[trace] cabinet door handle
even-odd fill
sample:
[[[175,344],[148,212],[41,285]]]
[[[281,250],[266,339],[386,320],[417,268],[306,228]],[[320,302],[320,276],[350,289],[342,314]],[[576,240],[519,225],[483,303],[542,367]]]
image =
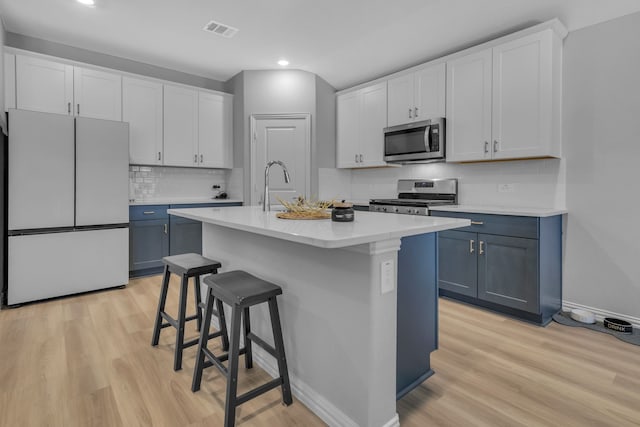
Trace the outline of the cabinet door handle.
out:
[[[203,163],[203,154],[200,154],[200,162]]]
[[[412,118],[412,108],[409,108],[408,111],[408,118]]]
[[[495,140],[493,142],[493,151],[494,153],[498,151],[498,142],[499,141]]]
[[[471,221],[471,225],[482,225],[485,223],[482,221]]]
[[[196,153],[194,156],[194,163],[198,163],[198,156]]]
[[[68,114],[71,114],[71,102],[68,102]]]
[[[144,211],[143,214],[146,215],[151,215],[155,214],[155,211]]]
[[[418,107],[415,107],[414,110],[414,118],[417,118],[418,116]]]
[[[360,153],[359,158],[360,163],[364,162],[363,161],[363,155],[361,154]]]
[[[164,234],[168,234],[168,226],[165,222],[165,224],[163,224],[163,228]]]
[[[161,159],[161,152],[158,152],[158,161],[162,160]]]
[[[358,163],[358,154],[355,154],[355,162]]]
[[[470,240],[469,243],[470,243],[469,250],[470,253],[474,253],[475,249],[474,250],[474,245],[475,241],[474,240]]]
[[[484,243],[485,242],[481,241],[479,243],[479,254],[482,255],[484,254],[484,251],[483,247]]]
[[[77,115],[80,115],[80,105],[78,102],[77,107]]]
[[[490,142],[486,141],[484,143],[484,152],[485,154],[489,152],[489,143]]]

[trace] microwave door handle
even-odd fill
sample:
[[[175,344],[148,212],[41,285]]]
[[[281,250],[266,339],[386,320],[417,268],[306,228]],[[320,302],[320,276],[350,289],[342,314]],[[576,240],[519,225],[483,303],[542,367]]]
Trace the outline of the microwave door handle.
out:
[[[425,128],[424,138],[425,150],[427,153],[431,152],[431,146],[430,142],[431,136],[431,126],[427,125]]]

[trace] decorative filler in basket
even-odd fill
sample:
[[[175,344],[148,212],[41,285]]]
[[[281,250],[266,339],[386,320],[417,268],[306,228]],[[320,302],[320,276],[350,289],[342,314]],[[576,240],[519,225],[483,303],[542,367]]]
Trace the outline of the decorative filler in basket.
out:
[[[633,332],[632,324],[624,320],[613,318],[604,318],[603,325],[604,323],[604,327],[612,330],[626,334],[632,334]]]
[[[286,208],[286,212],[280,212],[276,214],[277,218],[285,219],[304,220],[308,220],[327,219],[331,218],[331,213],[327,210],[333,205],[334,201],[321,201],[307,200],[302,197],[298,197],[294,202],[287,202],[276,196],[277,200]]]

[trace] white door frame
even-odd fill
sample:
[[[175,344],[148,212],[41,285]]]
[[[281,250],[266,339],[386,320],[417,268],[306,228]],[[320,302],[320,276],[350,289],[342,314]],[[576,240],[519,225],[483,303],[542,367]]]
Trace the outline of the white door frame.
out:
[[[304,119],[306,124],[305,147],[306,174],[305,185],[305,197],[310,197],[311,163],[310,153],[311,151],[311,113],[287,113],[285,114],[251,114],[250,119],[250,129],[251,169],[251,181],[250,185],[251,201],[251,205],[257,205],[259,200],[259,195],[253,190],[257,179],[256,172],[256,165],[257,149],[256,145],[257,137],[257,125],[259,120],[296,119]]]

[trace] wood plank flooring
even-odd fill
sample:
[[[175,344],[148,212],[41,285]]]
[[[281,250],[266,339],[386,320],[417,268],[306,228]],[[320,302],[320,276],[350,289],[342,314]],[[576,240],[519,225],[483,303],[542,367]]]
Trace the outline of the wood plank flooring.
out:
[[[160,276],[132,280],[127,288],[81,295],[0,311],[0,426],[217,426],[223,423],[225,380],[216,370],[205,370],[201,392],[190,392],[195,347],[185,350],[183,368],[179,373],[172,370],[174,333],[171,328],[163,330],[158,348],[149,346],[160,285]],[[640,348],[593,331],[554,324],[541,328],[447,300],[440,300],[440,349],[433,354],[431,363],[437,373],[397,404],[402,426],[640,426]],[[297,400],[291,407],[282,407],[279,390],[274,390],[241,406],[238,411],[237,426],[320,426],[324,424]],[[260,369],[246,370],[240,365],[240,393],[270,378]],[[168,298],[168,312],[177,313],[178,282],[174,276]],[[196,337],[194,322],[187,326],[187,337]],[[188,313],[195,311],[190,303]]]

